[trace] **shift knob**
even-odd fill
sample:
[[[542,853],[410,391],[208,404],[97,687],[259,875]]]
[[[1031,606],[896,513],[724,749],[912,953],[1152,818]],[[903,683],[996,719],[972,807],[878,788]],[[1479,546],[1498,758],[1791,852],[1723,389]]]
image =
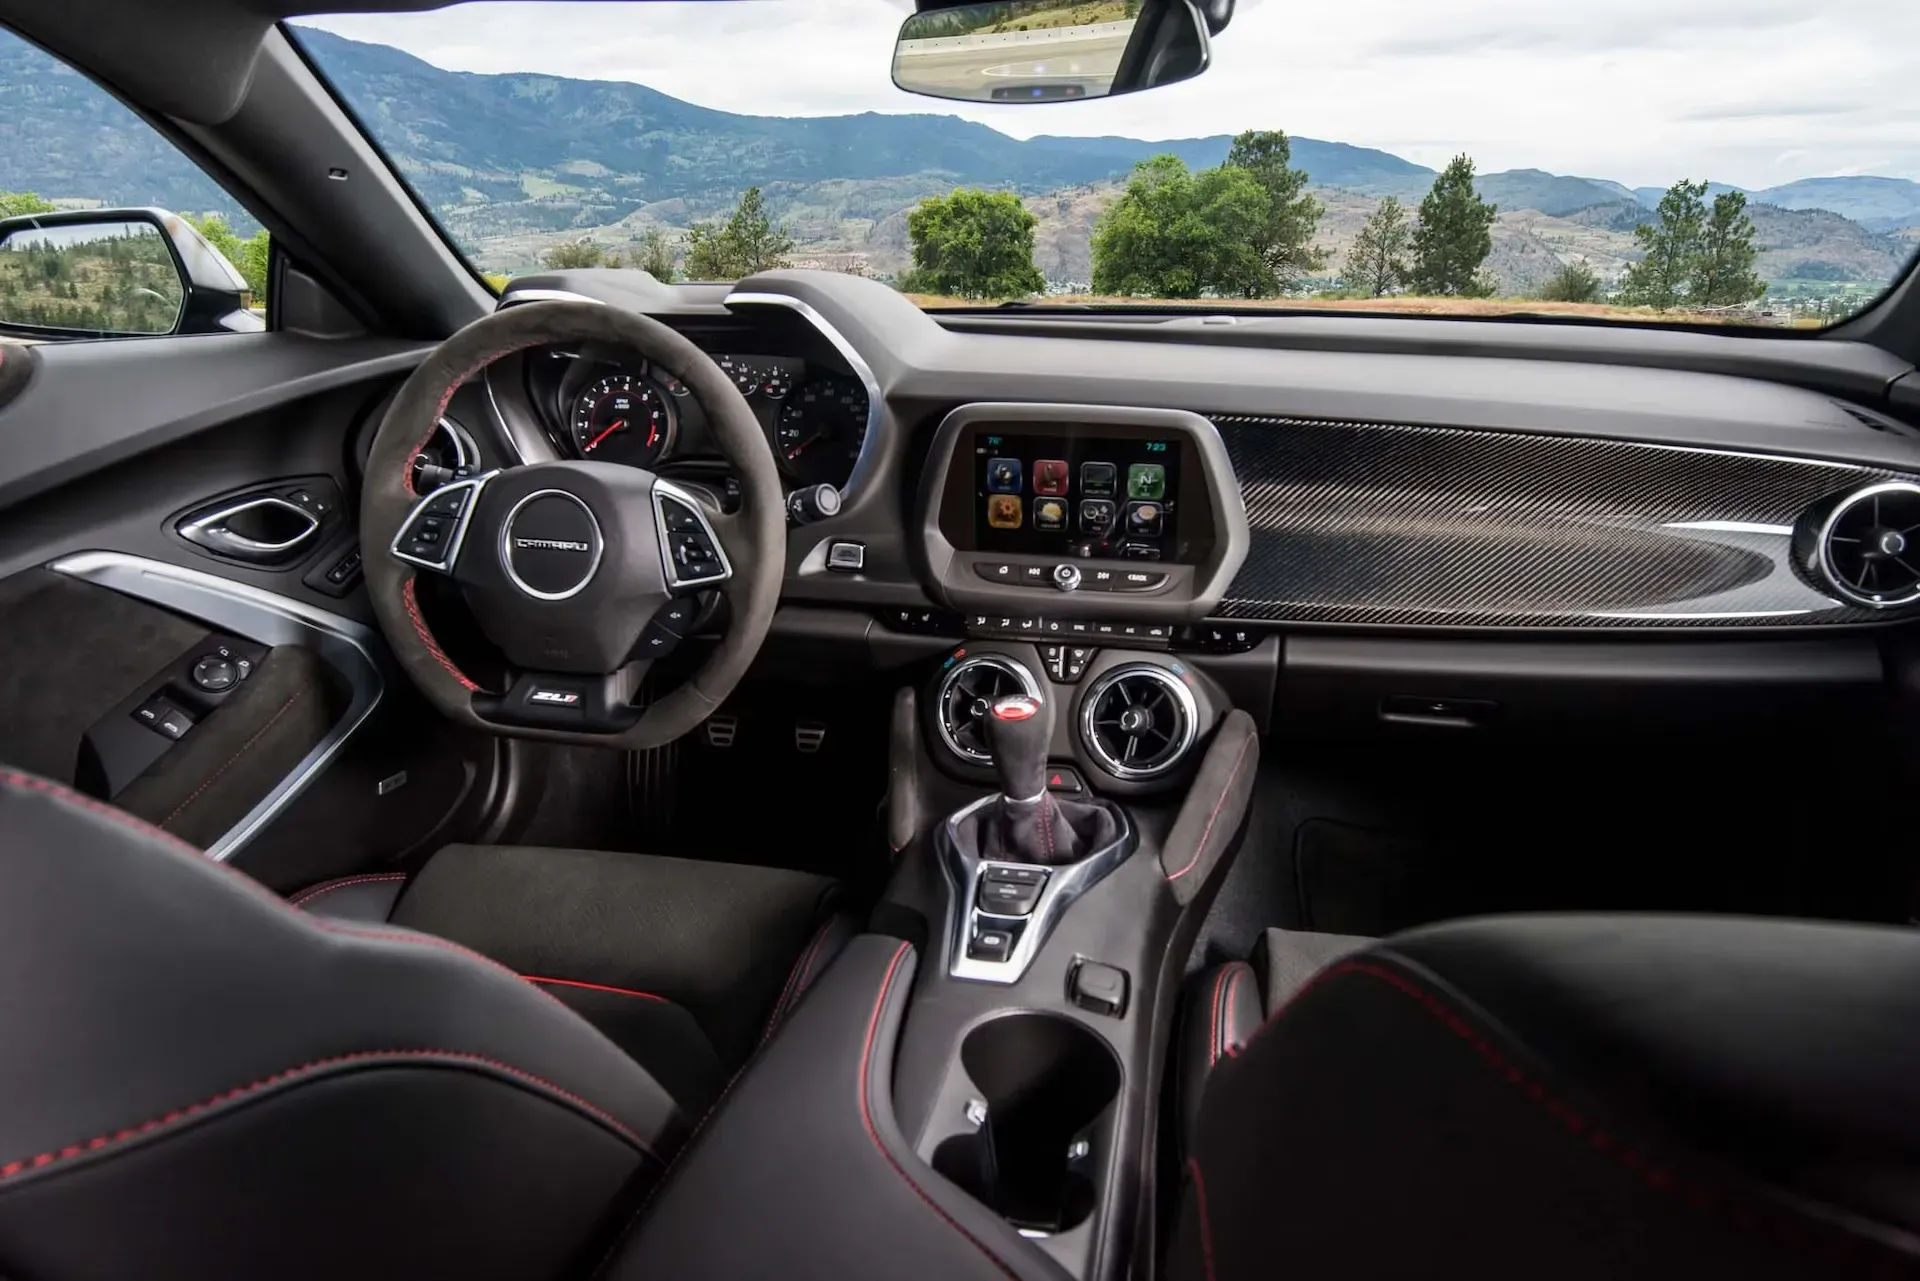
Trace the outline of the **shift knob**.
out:
[[[1038,799],[1044,792],[1050,726],[1044,706],[1038,698],[1022,694],[1003,696],[991,704],[986,719],[987,741],[993,757],[1003,796],[1011,800],[1022,801]]]

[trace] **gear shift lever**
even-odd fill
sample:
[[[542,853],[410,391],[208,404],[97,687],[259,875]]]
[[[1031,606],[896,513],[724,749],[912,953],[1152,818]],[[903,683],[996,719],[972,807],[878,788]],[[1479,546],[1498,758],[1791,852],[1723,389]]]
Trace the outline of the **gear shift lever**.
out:
[[[1009,695],[996,700],[988,709],[986,736],[1004,800],[1018,802],[1036,802],[1045,794],[1045,775],[1050,725],[1043,706],[1038,699],[1024,695]]]
[[[1048,866],[1070,864],[1111,839],[1113,820],[1099,805],[1055,799],[1046,789],[1047,756],[1051,726],[1042,701],[1027,695],[1008,695],[989,705],[985,731],[1002,791],[994,812],[982,822],[980,858]]]

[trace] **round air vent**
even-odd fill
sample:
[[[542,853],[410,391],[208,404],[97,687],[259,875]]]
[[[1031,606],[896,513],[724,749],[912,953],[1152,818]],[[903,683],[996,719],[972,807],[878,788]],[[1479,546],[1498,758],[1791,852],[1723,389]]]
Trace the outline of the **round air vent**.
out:
[[[1119,779],[1146,779],[1165,773],[1179,763],[1195,740],[1198,717],[1194,697],[1182,681],[1161,667],[1139,664],[1115,668],[1098,677],[1083,700],[1081,729],[1085,745],[1103,767]]]
[[[471,436],[458,424],[442,416],[420,451],[414,455],[411,463],[414,493],[426,495],[457,479],[472,475],[477,470],[480,454]]]
[[[964,759],[979,764],[992,764],[993,756],[987,745],[985,721],[990,707],[998,698],[1019,693],[1038,700],[1041,692],[1032,674],[1019,662],[1001,655],[983,654],[962,659],[946,672],[939,686],[937,698],[938,727],[947,746]]]
[[[1871,608],[1892,608],[1920,602],[1920,486],[1902,482],[1888,482],[1868,486],[1843,498],[1826,519],[1819,532],[1816,550],[1819,570],[1829,586],[1848,601]]]

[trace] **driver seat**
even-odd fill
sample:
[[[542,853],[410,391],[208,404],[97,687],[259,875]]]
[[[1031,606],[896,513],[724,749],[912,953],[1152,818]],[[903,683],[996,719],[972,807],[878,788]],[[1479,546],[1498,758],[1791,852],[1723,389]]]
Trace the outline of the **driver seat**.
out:
[[[590,1264],[657,1181],[719,1089],[713,1082],[748,1058],[838,946],[827,882],[794,873],[589,852],[449,847],[411,881],[359,878],[308,891],[300,908],[133,816],[35,777],[0,769],[0,1170],[0,1271],[51,1277],[538,1277]]]

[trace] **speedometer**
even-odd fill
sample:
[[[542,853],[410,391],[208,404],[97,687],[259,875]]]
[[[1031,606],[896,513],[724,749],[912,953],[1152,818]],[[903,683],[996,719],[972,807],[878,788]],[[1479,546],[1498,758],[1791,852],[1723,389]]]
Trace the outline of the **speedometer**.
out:
[[[829,375],[808,380],[789,396],[779,415],[777,445],[781,461],[791,475],[805,483],[845,486],[864,444],[870,403],[864,386],[852,376]]]
[[[581,458],[647,468],[657,461],[671,444],[675,428],[674,409],[658,387],[643,377],[617,372],[594,381],[576,400],[571,421],[571,438]]]

